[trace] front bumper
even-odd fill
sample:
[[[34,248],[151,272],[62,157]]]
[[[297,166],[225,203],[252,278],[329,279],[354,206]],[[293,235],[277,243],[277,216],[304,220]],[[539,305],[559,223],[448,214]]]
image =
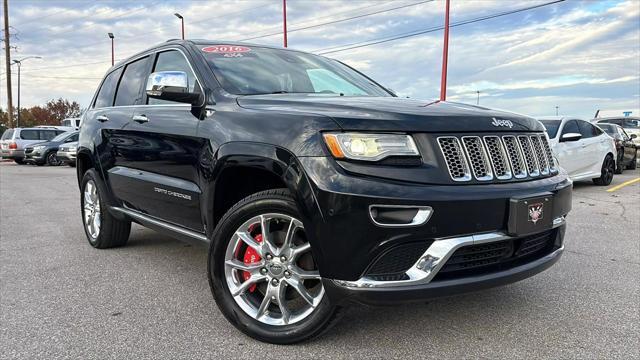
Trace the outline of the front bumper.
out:
[[[76,152],[71,152],[58,150],[56,155],[59,161],[61,161],[67,163],[75,163],[76,161]]]
[[[30,163],[42,163],[46,161],[45,156],[45,154],[35,150],[30,152],[25,152],[25,154],[24,161]]]
[[[4,149],[0,150],[0,156],[3,158],[9,159],[20,160],[24,159],[25,155],[24,150],[10,149]]]
[[[448,280],[431,281],[452,253],[458,248],[474,244],[496,242],[508,239],[509,205],[511,199],[537,195],[543,192],[552,194],[553,204],[550,215],[554,220],[554,231],[560,234],[560,243],[564,235],[564,216],[570,211],[572,182],[565,173],[542,179],[522,182],[473,185],[427,185],[395,182],[352,175],[342,171],[328,158],[299,158],[311,185],[316,204],[315,210],[308,207],[309,218],[305,225],[321,273],[329,289],[336,288],[335,294],[350,297],[352,292],[371,292],[375,294],[400,293],[411,290],[409,297],[422,298],[432,293],[440,295],[448,292],[461,291],[490,284],[516,281],[543,270],[557,260],[562,251],[561,246],[539,258],[501,272]],[[423,243],[427,251],[422,249],[415,253],[415,261],[408,265],[404,278],[375,280],[366,277],[376,261],[397,248],[407,245]],[[394,206],[412,206],[433,209],[425,223],[414,226],[401,226],[387,227],[376,225],[369,214],[371,205]],[[431,255],[422,262],[432,267],[426,276],[422,269],[412,268],[427,255]],[[457,290],[440,291],[447,286],[463,287]],[[386,296],[395,301],[399,295],[381,295],[383,303]],[[366,302],[367,296],[359,295],[360,301]]]

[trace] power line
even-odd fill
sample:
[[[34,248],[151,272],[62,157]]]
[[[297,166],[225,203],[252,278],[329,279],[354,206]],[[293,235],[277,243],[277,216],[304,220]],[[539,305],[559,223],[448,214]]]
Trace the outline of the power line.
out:
[[[384,43],[437,31],[444,29],[444,25],[430,28],[417,30],[376,39],[372,39],[370,40],[326,48],[312,51],[322,55],[345,51],[368,46]],[[475,18],[453,23],[449,27],[456,27],[482,21],[513,14],[547,6],[565,1],[566,0],[555,0],[549,2],[527,7],[480,17]],[[333,49],[340,48],[336,50],[324,51],[323,50]]]
[[[396,7],[363,14],[358,15],[346,18],[323,23],[292,29],[287,32],[289,33],[304,30],[337,23],[343,22],[365,17],[379,14],[391,11],[405,8],[422,4],[434,1],[435,0],[426,0],[415,3],[407,4]],[[282,34],[282,31],[278,32],[247,38],[239,40],[240,41],[244,41],[257,39]]]

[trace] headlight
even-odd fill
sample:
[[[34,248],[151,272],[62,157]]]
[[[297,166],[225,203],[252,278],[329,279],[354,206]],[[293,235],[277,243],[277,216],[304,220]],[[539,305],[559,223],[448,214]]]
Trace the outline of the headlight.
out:
[[[68,152],[75,153],[77,150],[77,148],[75,147],[71,147],[67,149]]]
[[[346,158],[355,160],[376,161],[392,156],[420,156],[413,139],[410,135],[388,134],[345,133],[325,133],[323,137],[332,155],[336,158]]]

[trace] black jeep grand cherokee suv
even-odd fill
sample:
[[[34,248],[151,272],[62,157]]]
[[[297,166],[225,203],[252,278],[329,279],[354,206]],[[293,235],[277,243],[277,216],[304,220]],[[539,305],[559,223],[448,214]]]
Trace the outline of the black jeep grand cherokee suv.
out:
[[[254,338],[275,343],[294,343],[320,334],[336,320],[339,307],[351,302],[381,304],[454,294],[515,282],[540,272],[554,264],[562,254],[566,214],[570,211],[572,183],[553,158],[541,125],[532,118],[468,105],[442,102],[433,103],[399,98],[359,72],[339,62],[303,52],[247,44],[207,41],[170,41],[140,53],[112,68],[99,87],[81,128],[77,159],[84,227],[90,244],[98,249],[126,244],[131,221],[184,239],[209,242],[208,278],[215,299],[224,316],[236,327]]]

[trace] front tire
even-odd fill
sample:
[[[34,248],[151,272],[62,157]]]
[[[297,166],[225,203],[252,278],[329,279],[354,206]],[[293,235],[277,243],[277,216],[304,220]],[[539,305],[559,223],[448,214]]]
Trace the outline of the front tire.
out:
[[[48,153],[46,157],[46,163],[50,166],[58,166],[62,163],[57,159],[57,155],[55,151],[52,151]]]
[[[114,217],[109,211],[106,200],[106,188],[100,177],[94,169],[90,169],[84,174],[81,186],[81,204],[83,225],[87,239],[93,247],[101,249],[122,246],[126,244],[128,240],[130,232],[131,224],[130,220],[120,220]]]
[[[311,246],[307,240],[296,204],[287,190],[279,189],[260,192],[241,200],[224,215],[217,226],[210,246],[208,264],[209,283],[216,302],[225,317],[239,330],[258,340],[278,344],[288,344],[303,341],[319,335],[328,329],[337,320],[338,308],[331,304],[325,293],[316,263],[313,258]]]
[[[601,186],[606,186],[610,185],[611,181],[612,181],[615,170],[615,162],[612,155],[607,155],[604,160],[602,165],[601,172],[601,177],[593,179],[594,184]]]

